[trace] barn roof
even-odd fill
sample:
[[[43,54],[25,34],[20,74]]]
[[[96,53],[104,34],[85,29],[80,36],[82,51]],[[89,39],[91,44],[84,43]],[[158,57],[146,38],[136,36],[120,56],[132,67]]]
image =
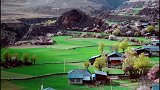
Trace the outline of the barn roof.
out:
[[[144,46],[144,48],[149,50],[152,51],[159,51],[159,46]]]
[[[95,74],[103,75],[107,76],[107,73],[102,71],[99,71],[95,70],[95,72],[94,70]]]
[[[50,87],[46,88],[42,90],[56,90]]]
[[[113,52],[109,54],[108,53],[108,57],[109,57],[115,54],[119,56],[120,58],[122,55],[122,54],[116,51],[114,52]]]
[[[91,76],[91,74],[88,70],[82,69],[74,69],[68,72],[68,78],[82,78],[87,79],[88,76]]]

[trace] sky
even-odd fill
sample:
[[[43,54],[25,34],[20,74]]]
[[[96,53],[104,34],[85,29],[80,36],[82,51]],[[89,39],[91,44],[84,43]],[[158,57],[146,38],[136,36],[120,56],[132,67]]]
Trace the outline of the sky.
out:
[[[129,0],[132,1],[150,1],[148,0]],[[153,1],[155,0],[151,0]]]

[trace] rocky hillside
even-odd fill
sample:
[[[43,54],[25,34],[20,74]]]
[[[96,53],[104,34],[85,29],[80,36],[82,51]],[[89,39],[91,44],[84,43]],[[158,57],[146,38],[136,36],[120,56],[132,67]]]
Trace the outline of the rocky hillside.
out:
[[[114,9],[118,7],[120,5],[125,1],[128,1],[126,0],[1,0],[1,13],[2,17],[7,18],[7,17],[14,18],[18,18],[16,17],[22,18],[27,17],[44,17],[55,16],[59,16],[63,13],[67,11],[70,11],[71,9],[78,8],[87,13],[88,14],[95,10],[99,10],[104,9],[108,10],[109,9]]]
[[[55,26],[59,29],[64,29],[76,27],[81,28],[90,27],[94,27],[98,26],[99,28],[103,27],[101,26],[104,25],[104,21],[103,23],[102,20],[97,18],[92,17],[88,15],[84,12],[79,9],[74,9],[65,13],[61,16],[60,16],[55,24]]]
[[[55,33],[59,31],[72,30],[84,31],[82,30],[85,28],[91,28],[86,30],[87,31],[94,31],[93,29],[94,28],[98,28],[95,31],[98,30],[103,31],[107,28],[108,28],[108,24],[107,24],[100,19],[93,17],[92,17],[88,15],[84,12],[79,9],[73,9],[73,10],[66,12],[59,17],[54,24],[48,25],[36,25],[29,29],[28,34],[27,33],[26,37],[38,36],[42,35],[46,35],[48,33]]]
[[[29,26],[23,23],[1,23],[1,46],[10,45],[12,45],[15,41],[20,40],[23,36],[28,30],[28,28]]]
[[[140,15],[150,16],[150,18],[154,18],[153,19],[157,17],[159,17],[159,8],[145,8],[141,10],[139,10],[141,11],[137,14]]]

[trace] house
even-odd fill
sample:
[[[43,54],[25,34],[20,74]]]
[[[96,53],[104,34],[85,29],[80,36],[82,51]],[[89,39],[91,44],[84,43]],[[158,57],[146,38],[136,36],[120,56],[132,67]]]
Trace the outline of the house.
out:
[[[153,40],[159,40],[160,39],[159,36],[151,36],[150,39]]]
[[[160,45],[160,41],[155,39],[151,40],[151,45],[155,46],[159,46]]]
[[[109,35],[109,38],[107,39],[112,40],[117,40],[116,36],[114,35]]]
[[[144,34],[145,38],[150,38],[151,37],[151,33],[146,33]]]
[[[149,56],[150,58],[151,54],[150,51],[148,49],[142,48],[141,47],[133,50],[135,51],[137,55],[141,55],[139,54],[144,53],[146,55],[144,56]]]
[[[94,63],[95,59],[101,57],[101,55],[97,55],[92,57],[89,59],[89,61],[91,64],[92,66]]]
[[[150,90],[160,90],[159,88],[159,84],[152,84],[152,89]]]
[[[149,24],[147,21],[142,21],[144,22],[141,22],[141,25],[145,27],[146,29]]]
[[[91,76],[92,76],[90,72],[88,70],[82,69],[74,69],[70,71],[69,70],[68,75],[69,83],[72,84],[82,84],[86,82],[90,82],[91,80]]]
[[[95,81],[99,83],[100,84],[105,84],[109,82],[110,82],[110,80],[107,76],[107,73],[102,71],[96,71],[98,70],[94,71],[96,73],[92,74],[92,79],[95,83]]]
[[[108,54],[107,58],[109,67],[115,67],[113,66],[121,65],[123,60],[123,54],[120,53],[116,51],[114,52],[113,52],[109,54]]]
[[[145,49],[149,50],[152,56],[159,56],[160,50],[159,51],[159,46],[144,46]]]
[[[133,51],[136,51],[137,55],[141,54],[142,53],[146,54],[145,55],[150,57],[151,56],[159,56],[159,46],[145,46],[138,48]]]

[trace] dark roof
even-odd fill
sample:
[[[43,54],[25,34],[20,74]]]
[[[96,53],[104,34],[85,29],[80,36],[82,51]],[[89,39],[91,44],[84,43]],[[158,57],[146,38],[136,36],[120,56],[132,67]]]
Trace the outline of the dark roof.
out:
[[[97,56],[93,56],[89,59],[94,59],[102,56],[100,55],[95,55]]]
[[[157,36],[151,36],[151,38],[160,38]]]
[[[159,46],[144,46],[144,48],[149,50],[152,51],[159,51]]]
[[[107,73],[102,71],[99,71],[95,70],[95,74],[103,75],[107,76]]]
[[[108,53],[108,57],[114,55],[115,54],[119,56],[120,58],[123,54],[120,53],[116,51],[114,52],[113,52],[109,54]]]
[[[70,70],[68,73],[68,78],[82,78],[86,77],[91,76],[91,74],[88,70],[82,69],[72,69],[74,70]]]
[[[145,50],[147,51],[151,51],[148,49],[146,49],[142,47],[140,47],[134,50],[138,51]]]
[[[50,87],[46,88],[42,90],[56,90]]]

